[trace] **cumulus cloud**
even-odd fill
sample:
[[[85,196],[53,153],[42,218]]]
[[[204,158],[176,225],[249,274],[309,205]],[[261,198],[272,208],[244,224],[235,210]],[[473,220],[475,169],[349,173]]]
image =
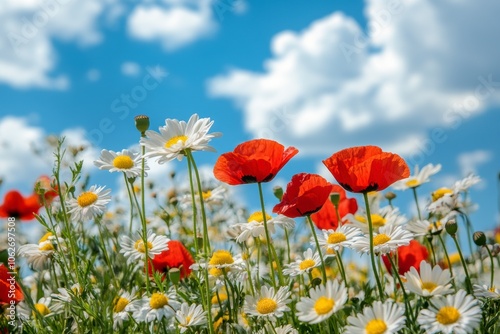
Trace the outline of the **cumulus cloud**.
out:
[[[90,0],[86,1],[38,0],[23,1],[13,0],[3,0],[0,9],[0,82],[18,88],[41,87],[49,89],[64,89],[68,87],[69,80],[65,74],[58,73],[56,68],[58,55],[53,44],[53,40],[68,42],[73,41],[82,46],[92,45],[100,42],[103,37],[99,29],[99,24],[98,20],[105,10],[118,6],[117,0]]]
[[[136,76],[139,74],[140,74],[141,69],[138,63],[132,62],[128,61],[130,62],[126,62],[122,63],[121,67],[121,71],[123,75],[128,76]]]
[[[177,49],[209,35],[215,31],[217,25],[214,19],[211,0],[189,0],[183,1],[170,0],[164,1],[163,5],[142,4],[135,7],[128,19],[128,30],[130,35],[136,39],[148,41],[159,41],[165,49],[169,51]]]
[[[47,140],[47,134],[42,128],[32,124],[34,119],[10,116],[0,118],[0,132],[3,136],[0,140],[0,176],[3,180],[6,187],[10,187],[20,185],[32,184],[38,176],[43,174],[52,175],[53,161],[52,149]],[[86,137],[85,130],[79,128],[65,129],[60,135],[66,137],[66,145],[75,147],[82,146],[88,147],[78,157],[78,159],[84,159],[84,167],[88,172],[93,161],[98,156],[97,149],[91,146]]]
[[[497,62],[500,57],[500,48],[496,48],[496,33],[500,28],[500,23],[494,14],[500,10],[500,3],[493,0],[484,0],[473,2],[445,0],[437,3],[430,1],[397,1],[369,0],[366,5],[367,31],[363,30],[355,20],[339,12],[317,20],[301,32],[284,31],[274,36],[271,42],[272,57],[263,62],[263,71],[258,72],[235,68],[208,81],[208,91],[211,96],[229,98],[243,111],[246,130],[255,136],[271,138],[299,148],[303,153],[328,154],[347,146],[373,144],[403,154],[413,154],[426,148],[422,146],[431,130],[450,127],[455,128],[468,118],[499,102],[500,72]]]
[[[484,150],[474,150],[476,151],[465,152],[461,154],[457,157],[458,164],[459,164],[462,176],[465,176],[471,173],[478,175],[478,168],[482,165],[487,163],[493,158],[492,152]]]

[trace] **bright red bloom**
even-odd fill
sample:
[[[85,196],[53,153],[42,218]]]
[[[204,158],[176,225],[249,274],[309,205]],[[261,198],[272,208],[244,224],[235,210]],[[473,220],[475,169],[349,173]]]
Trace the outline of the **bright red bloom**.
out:
[[[155,270],[161,273],[167,273],[169,269],[174,268],[180,269],[181,280],[182,279],[188,276],[191,272],[190,266],[195,263],[190,253],[184,246],[180,241],[170,240],[168,243],[168,250],[162,252],[154,257],[152,261],[152,265]]]
[[[234,151],[222,154],[218,159],[214,167],[214,177],[221,181],[231,185],[237,185],[241,184],[267,182],[271,181],[289,160],[298,153],[297,149],[293,147],[286,148],[282,145],[275,141],[266,139],[255,139],[243,143],[237,146]]]
[[[318,174],[301,173],[293,176],[291,180],[288,184],[285,192],[280,203],[273,208],[274,213],[282,214],[290,218],[294,218],[309,215],[320,210],[328,199],[332,189],[332,184]]]
[[[0,263],[0,305],[5,304],[10,304],[12,299],[16,304],[24,299],[23,293],[21,289],[15,280],[15,277],[9,274],[9,270],[3,265],[5,264]]]
[[[334,154],[323,162],[341,186],[350,192],[363,193],[373,191],[380,191],[385,189],[396,181],[409,177],[410,173],[409,169],[406,163],[399,155],[387,152],[383,152],[380,147],[372,146],[362,146],[344,149]]]
[[[34,214],[38,213],[38,211],[41,207],[37,194],[30,195],[29,197],[23,197],[22,194],[17,191],[13,190],[6,193],[4,199],[3,205],[0,205],[0,217],[4,218],[9,217],[13,217],[17,218],[21,220],[29,220],[34,219]]]
[[[311,215],[311,218],[318,229],[336,229],[338,226],[338,219],[336,211],[335,206],[330,200],[327,200],[321,209],[315,213]],[[332,193],[336,193],[339,194],[338,211],[341,220],[347,215],[356,213],[358,209],[358,205],[355,198],[347,198],[346,193],[344,189],[338,185],[332,185]]]
[[[409,245],[402,246],[398,247],[398,263],[397,261],[398,269],[398,274],[403,275],[409,271],[411,267],[415,267],[418,272],[420,268],[420,264],[422,260],[428,260],[428,252],[427,248],[415,240],[411,240]],[[392,274],[392,268],[389,260],[386,256],[382,256],[385,265],[388,271]]]

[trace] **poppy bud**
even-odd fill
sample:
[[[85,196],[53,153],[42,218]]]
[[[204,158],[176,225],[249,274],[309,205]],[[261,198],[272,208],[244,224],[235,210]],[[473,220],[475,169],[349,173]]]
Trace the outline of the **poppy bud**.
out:
[[[388,191],[390,192],[388,192],[385,194],[385,198],[390,201],[391,201],[396,198],[396,194],[392,192]]]
[[[330,200],[337,208],[340,201],[340,193],[331,193],[330,196]]]
[[[477,246],[482,246],[486,245],[486,237],[484,233],[479,231],[473,234],[473,238],[474,242]]]
[[[283,190],[281,186],[275,186],[273,189],[273,193],[276,198],[280,201],[282,200],[283,194]]]
[[[139,115],[134,118],[135,120],[135,125],[138,131],[141,132],[141,135],[144,136],[146,130],[148,130],[150,124],[149,117],[145,115]]]
[[[445,224],[445,228],[449,235],[454,236],[456,233],[458,229],[458,226],[455,220],[450,220]]]

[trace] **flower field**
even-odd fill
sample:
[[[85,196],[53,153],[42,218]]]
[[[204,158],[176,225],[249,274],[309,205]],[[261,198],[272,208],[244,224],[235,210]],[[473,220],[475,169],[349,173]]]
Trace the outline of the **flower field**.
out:
[[[481,180],[477,175],[470,175],[443,188],[435,189],[423,203],[420,199],[419,187],[438,175],[441,165],[409,166],[402,157],[375,146],[350,147],[336,152],[322,161],[335,180],[334,185],[319,174],[301,173],[294,175],[284,189],[277,187],[269,194],[263,186],[274,179],[301,152],[269,139],[249,140],[218,156],[210,179],[200,172],[196,160],[197,151],[214,152],[220,133],[209,132],[214,121],[194,115],[187,121],[169,119],[155,132],[146,115],[134,118],[141,150],[103,151],[93,165],[103,173],[114,173],[123,178],[125,209],[113,206],[113,198],[119,195],[106,185],[89,184],[82,171],[83,164],[61,138],[54,146],[54,175],[39,177],[30,196],[25,196],[15,190],[7,191],[0,207],[2,240],[0,272],[0,333],[357,333],[361,334],[420,333],[500,333],[500,271],[500,231],[476,231],[468,215],[473,203],[467,190]],[[175,162],[186,168],[185,175],[169,175],[171,188],[147,181],[151,165]],[[16,221],[42,225],[44,232],[37,243],[28,243],[15,229]],[[250,213],[234,199],[230,192],[235,187],[254,195],[261,209]],[[410,192],[415,200],[415,215],[398,208],[399,192]]]

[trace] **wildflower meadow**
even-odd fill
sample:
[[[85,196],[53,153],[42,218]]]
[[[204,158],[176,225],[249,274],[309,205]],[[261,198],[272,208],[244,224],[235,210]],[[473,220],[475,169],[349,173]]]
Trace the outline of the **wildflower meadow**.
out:
[[[254,139],[239,144],[230,152],[219,154],[210,178],[200,172],[196,161],[197,151],[214,151],[221,134],[209,131],[214,121],[194,114],[188,121],[169,119],[155,131],[146,115],[134,117],[140,150],[103,151],[93,163],[96,170],[123,175],[126,209],[117,210],[111,205],[115,192],[106,185],[91,184],[83,177],[82,162],[74,159],[63,137],[53,144],[54,174],[37,179],[32,195],[25,197],[14,189],[6,193],[0,208],[7,248],[3,251],[0,275],[0,333],[362,333],[366,334],[413,333],[500,333],[499,245],[497,231],[475,231],[468,214],[474,198],[468,198],[468,189],[480,181],[479,176],[470,175],[430,194],[426,203],[419,203],[419,186],[438,176],[442,165],[409,166],[402,157],[375,146],[349,147],[324,158],[323,163],[336,181],[334,185],[320,175],[308,173],[295,174],[284,189],[277,187],[269,194],[262,185],[271,181],[301,152],[269,139]],[[149,165],[175,161],[186,169],[184,185],[168,189],[148,183]],[[21,243],[22,236],[13,232],[16,222],[42,225],[44,232],[37,243]],[[232,187],[241,187],[258,198],[261,210],[249,212],[231,197]],[[412,192],[415,200],[416,215],[407,214],[397,207],[399,192]],[[170,174],[172,181],[182,176]]]

